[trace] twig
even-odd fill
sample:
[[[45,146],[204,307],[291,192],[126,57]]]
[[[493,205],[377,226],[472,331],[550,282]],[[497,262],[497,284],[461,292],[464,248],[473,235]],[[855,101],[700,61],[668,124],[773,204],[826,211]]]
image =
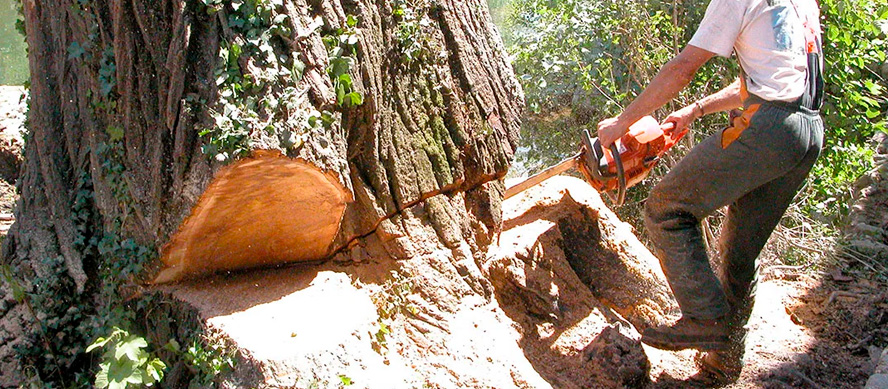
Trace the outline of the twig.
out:
[[[766,268],[767,271],[774,270],[804,270],[809,267],[811,266],[811,264],[807,264],[805,265],[798,265],[794,266],[786,265],[776,265],[770,266]]]
[[[868,268],[874,272],[879,273],[881,272],[874,267],[874,265],[867,262],[862,259],[863,253],[849,247],[844,248],[846,256],[860,263]]]
[[[790,372],[798,378],[800,379],[807,384],[816,389],[820,389],[821,387],[812,380],[805,375],[799,371],[795,369],[790,369]]]
[[[783,238],[786,243],[796,248],[806,251],[823,255],[825,254],[823,250],[817,248],[805,246],[796,243],[792,237],[788,237],[783,231],[776,230],[775,233],[779,235]]]
[[[837,297],[846,297],[855,298],[859,299],[864,297],[863,295],[846,291],[833,291],[830,295],[823,307],[829,306]]]
[[[871,333],[863,337],[863,339],[859,339],[856,343],[847,345],[845,347],[846,349],[851,351],[856,350],[863,347],[863,346],[873,338],[873,334]]]

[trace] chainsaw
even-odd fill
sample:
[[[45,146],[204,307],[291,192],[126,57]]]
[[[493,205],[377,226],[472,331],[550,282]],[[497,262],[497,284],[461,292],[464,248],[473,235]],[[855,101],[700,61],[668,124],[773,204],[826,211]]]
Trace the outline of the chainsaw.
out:
[[[619,206],[624,203],[627,189],[642,181],[665,153],[672,147],[687,133],[687,129],[672,134],[674,123],[659,124],[652,116],[646,116],[630,126],[629,131],[608,148],[603,148],[598,138],[591,138],[588,130],[584,130],[578,153],[507,189],[504,197],[507,199],[552,177],[573,168],[577,168],[591,186],[601,193],[605,193],[615,205]]]

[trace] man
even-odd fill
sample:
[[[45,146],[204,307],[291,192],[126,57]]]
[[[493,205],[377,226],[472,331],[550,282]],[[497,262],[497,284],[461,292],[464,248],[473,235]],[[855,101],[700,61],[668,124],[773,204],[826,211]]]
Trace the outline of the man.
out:
[[[698,29],[686,48],[664,66],[646,89],[617,117],[604,120],[597,125],[602,146],[607,147],[627,132],[628,126],[671,100],[689,83],[700,66],[715,55],[727,57],[734,51],[742,69],[740,78],[724,89],[671,113],[665,120],[681,131],[702,115],[744,107],[743,114],[733,118],[730,126],[700,143],[662,179],[652,191],[645,205],[645,223],[665,274],[683,315],[674,325],[663,325],[645,330],[641,341],[655,347],[671,350],[691,348],[710,352],[702,357],[703,368],[724,378],[736,379],[742,365],[744,326],[751,310],[757,267],[755,263],[761,250],[812,167],[822,147],[823,127],[818,111],[822,98],[819,11],[815,0],[712,0]],[[710,266],[699,225],[701,220],[725,205],[729,206],[720,237],[720,271],[717,277]]]

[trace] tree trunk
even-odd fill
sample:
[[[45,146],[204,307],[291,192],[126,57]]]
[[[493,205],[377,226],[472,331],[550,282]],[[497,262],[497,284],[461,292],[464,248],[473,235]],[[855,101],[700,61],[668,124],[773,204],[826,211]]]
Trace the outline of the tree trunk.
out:
[[[494,232],[500,229],[502,182],[516,145],[522,96],[483,0],[389,1],[381,0],[189,1],[23,0],[31,76],[28,142],[19,182],[21,197],[14,224],[4,245],[4,328],[0,331],[3,386],[16,385],[27,378],[68,383],[94,361],[83,352],[87,343],[110,327],[132,321],[146,282],[175,280],[207,272],[292,261],[363,258],[383,253],[400,260],[444,248],[469,260],[482,256]],[[410,231],[418,225],[431,226],[437,234],[419,239]],[[465,282],[480,290],[489,289],[479,276],[468,276]],[[464,276],[471,266],[452,264]]]

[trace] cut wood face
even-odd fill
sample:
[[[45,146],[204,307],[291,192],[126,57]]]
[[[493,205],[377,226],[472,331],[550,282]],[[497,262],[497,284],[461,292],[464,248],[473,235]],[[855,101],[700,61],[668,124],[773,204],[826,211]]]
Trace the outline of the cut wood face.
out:
[[[155,283],[169,282],[212,272],[322,259],[329,256],[347,203],[351,201],[351,196],[332,173],[326,173],[304,160],[285,157],[278,152],[257,151],[253,157],[242,160],[220,170],[200,199],[190,215],[164,248],[161,259],[165,267],[155,279]]]

